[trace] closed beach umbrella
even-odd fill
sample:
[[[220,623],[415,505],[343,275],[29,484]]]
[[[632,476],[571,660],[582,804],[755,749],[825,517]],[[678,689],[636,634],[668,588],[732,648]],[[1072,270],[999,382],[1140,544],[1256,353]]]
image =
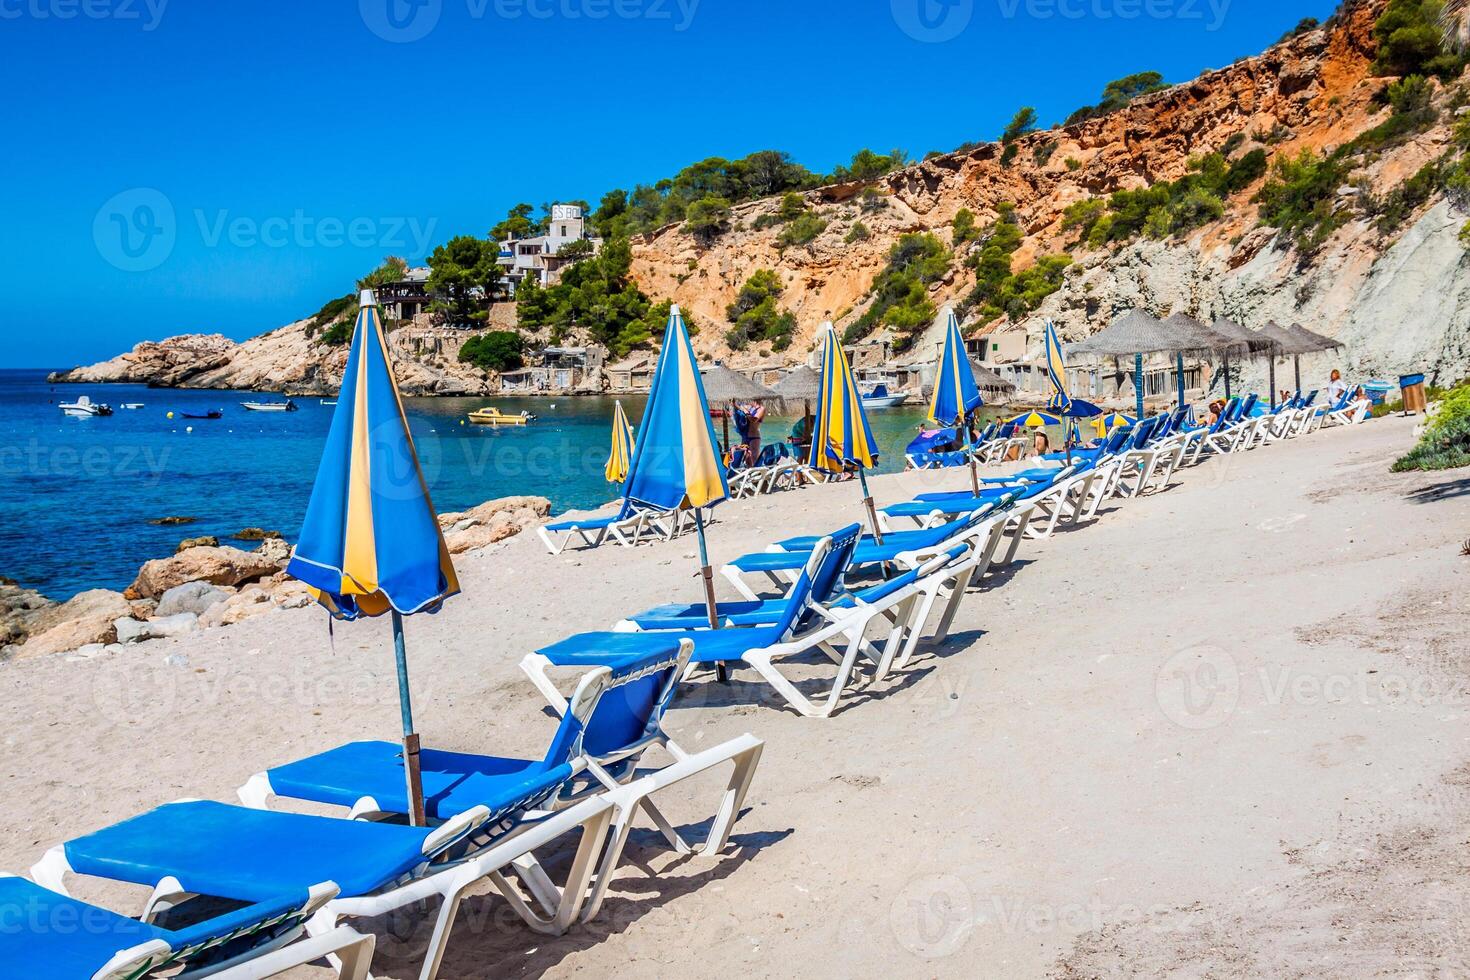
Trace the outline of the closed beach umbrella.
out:
[[[631,501],[664,510],[694,510],[700,562],[711,626],[718,628],[711,567],[708,559],[702,511],[728,498],[728,490],[700,374],[678,305],[672,307],[637,437],[624,495]]]
[[[459,592],[459,586],[425,482],[402,405],[372,290],[364,290],[341,388],[299,540],[286,571],[309,586],[314,597],[336,618],[351,620],[391,613],[399,687],[409,811],[415,825],[424,825],[422,785],[419,773],[419,739],[414,730],[402,621],[403,615],[437,611],[443,601]]]
[[[634,432],[620,401],[616,401],[612,426],[610,455],[605,468],[605,475],[608,482],[621,484],[627,477],[633,453],[635,441]]]
[[[962,424],[971,412],[979,408],[983,403],[964,345],[956,317],[952,309],[946,308],[947,323],[944,344],[936,371],[935,384],[929,412],[929,418],[942,427],[952,427]]]
[[[823,348],[821,379],[809,463],[812,467],[831,473],[842,473],[850,465],[857,469],[871,528],[877,541],[882,541],[872,498],[866,483],[865,471],[877,463],[879,453],[863,408],[861,395],[837,334],[831,323],[825,323],[820,331]]]
[[[1058,411],[1066,409],[1071,401],[1067,386],[1063,349],[1052,321],[1048,320],[1045,325],[1045,360],[1047,375],[1053,387],[1053,393],[1048,402],[1048,407]]]
[[[953,309],[947,306],[945,340],[937,367],[933,394],[929,410],[929,418],[941,428],[963,427],[971,413],[982,406],[983,402]],[[973,454],[968,458],[973,491],[979,495],[979,481]],[[969,435],[962,429],[967,444]]]

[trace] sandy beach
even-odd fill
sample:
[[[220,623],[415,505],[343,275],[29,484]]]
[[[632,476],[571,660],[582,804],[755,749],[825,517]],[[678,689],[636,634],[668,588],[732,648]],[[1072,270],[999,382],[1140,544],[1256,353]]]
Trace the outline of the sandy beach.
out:
[[[864,688],[828,720],[798,718],[746,671],[724,686],[700,679],[687,687],[668,727],[690,749],[750,731],[766,741],[764,757],[730,848],[720,859],[677,858],[640,830],[599,920],[556,940],[530,932],[490,896],[465,903],[442,976],[873,976],[1453,976],[1470,968],[1470,664],[1469,474],[1389,474],[1389,463],[1413,444],[1413,421],[1391,418],[1332,430],[1181,471],[1170,491],[1112,505],[1095,522],[1023,546],[1018,565],[966,600],[950,639],[880,685]],[[308,607],[81,661],[61,655],[0,665],[8,717],[0,869],[23,873],[51,845],[179,797],[229,798],[251,773],[351,739],[395,737],[398,721],[389,632],[381,621],[328,628],[324,613]],[[413,617],[408,637],[419,730],[434,748],[539,756],[555,727],[516,665],[528,650],[660,602],[699,599],[692,540],[549,556],[532,534],[456,560],[465,591],[438,615]],[[854,484],[726,503],[709,535],[716,564],[788,535],[828,530],[861,517]],[[382,922],[375,976],[416,977],[429,919]],[[879,505],[968,482],[956,474],[883,476],[872,483]],[[677,823],[707,818],[714,779],[667,805]],[[138,896],[79,889],[80,896],[137,902]]]

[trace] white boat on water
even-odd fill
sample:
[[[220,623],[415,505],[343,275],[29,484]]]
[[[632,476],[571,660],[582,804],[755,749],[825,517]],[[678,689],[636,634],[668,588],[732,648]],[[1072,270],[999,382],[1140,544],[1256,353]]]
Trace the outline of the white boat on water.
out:
[[[145,407],[144,403],[122,403],[120,407],[126,410],[139,410]]]
[[[294,401],[288,399],[284,402],[243,402],[242,406],[247,410],[261,412],[282,412],[297,411],[298,407]]]
[[[890,394],[884,384],[878,384],[869,393],[862,395],[862,403],[865,408],[889,408],[903,404],[908,398],[907,393]]]
[[[60,410],[69,417],[76,417],[109,416],[113,414],[112,408],[106,404],[92,402],[89,396],[83,395],[74,402],[70,403],[63,403],[59,405]]]

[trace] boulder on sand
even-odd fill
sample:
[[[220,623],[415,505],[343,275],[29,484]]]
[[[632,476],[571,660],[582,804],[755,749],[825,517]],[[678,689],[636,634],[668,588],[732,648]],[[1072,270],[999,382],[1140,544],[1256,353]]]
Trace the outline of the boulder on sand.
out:
[[[171,588],[164,592],[158,602],[156,613],[157,617],[167,617],[183,613],[191,613],[197,616],[202,614],[212,606],[228,599],[232,592],[203,581],[193,581]]]
[[[496,514],[503,513],[518,515],[518,522],[528,522],[549,516],[551,505],[549,499],[537,496],[512,496],[488,501],[463,512],[451,512],[438,515],[441,528],[447,529],[470,520],[488,524]]]
[[[284,567],[289,562],[292,550],[289,544],[279,537],[263,539],[255,554],[256,554],[280,567]]]
[[[21,587],[12,580],[0,577],[0,647],[23,642],[31,630],[31,625],[43,611],[57,604],[35,591]]]
[[[99,589],[82,592],[66,602],[43,610],[30,624],[29,639],[18,649],[17,657],[27,657],[72,650],[94,643],[110,644],[116,641],[115,620],[130,617],[131,608],[127,599],[117,592]]]
[[[270,611],[276,607],[270,592],[256,585],[252,585],[245,588],[225,601],[210,608],[199,620],[200,627],[210,627],[231,625]]]
[[[189,582],[201,581],[220,586],[235,586],[273,574],[279,569],[270,556],[229,547],[194,547],[168,558],[153,560],[144,564],[126,594],[136,598],[158,598],[170,589]]]
[[[121,618],[115,622],[117,642],[122,643],[140,642],[144,640],[181,636],[196,629],[199,617],[192,613],[185,612],[171,616],[159,618],[143,622],[130,618]]]

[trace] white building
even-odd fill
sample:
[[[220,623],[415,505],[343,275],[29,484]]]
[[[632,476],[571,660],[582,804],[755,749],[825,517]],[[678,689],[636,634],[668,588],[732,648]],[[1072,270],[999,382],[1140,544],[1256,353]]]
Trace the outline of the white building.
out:
[[[557,204],[552,206],[548,230],[546,234],[533,237],[507,240],[500,243],[497,262],[509,288],[512,292],[527,275],[535,275],[540,285],[545,286],[552,282],[567,260],[557,258],[564,245],[585,239],[591,242],[595,253],[602,244],[601,239],[591,237],[586,230],[583,212],[581,206]]]

